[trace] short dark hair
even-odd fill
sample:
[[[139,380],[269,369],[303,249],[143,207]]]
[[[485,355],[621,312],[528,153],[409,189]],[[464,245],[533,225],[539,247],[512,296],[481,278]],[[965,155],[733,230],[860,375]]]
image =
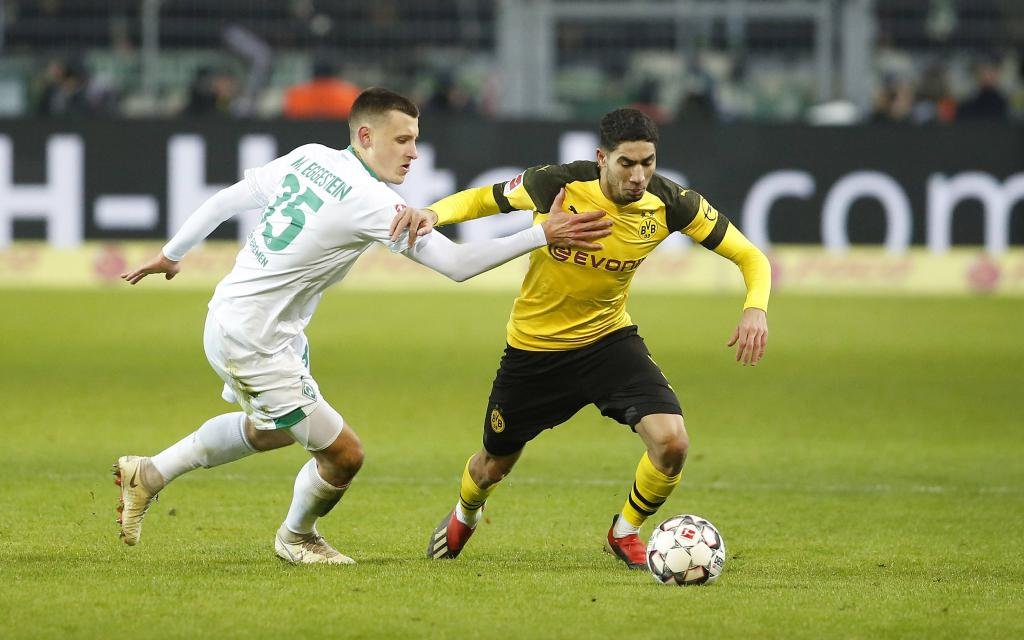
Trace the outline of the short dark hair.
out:
[[[395,92],[379,87],[372,87],[363,91],[354,102],[350,113],[349,122],[354,123],[367,118],[379,116],[391,111],[398,111],[414,118],[419,118],[419,109],[411,100]]]
[[[620,108],[610,112],[603,116],[600,122],[600,145],[606,151],[612,151],[624,142],[641,141],[658,143],[658,131],[657,126],[651,118],[639,110],[632,108]]]

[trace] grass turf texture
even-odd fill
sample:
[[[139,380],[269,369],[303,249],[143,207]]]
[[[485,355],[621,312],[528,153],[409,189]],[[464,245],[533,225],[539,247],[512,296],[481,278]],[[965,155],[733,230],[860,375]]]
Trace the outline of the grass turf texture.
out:
[[[361,563],[354,567],[290,567],[273,557],[273,533],[283,518],[304,452],[296,446],[185,476],[171,486],[146,518],[142,545],[128,549],[117,538],[110,465],[119,453],[151,454],[193,430],[206,418],[229,410],[201,351],[206,294],[178,292],[165,286],[88,292],[0,292],[5,445],[0,450],[0,615],[4,637],[404,637],[988,637],[1024,635],[1024,464],[1019,394],[1024,387],[1024,345],[1014,337],[1024,303],[999,299],[827,299],[778,297],[772,304],[770,353],[761,366],[741,369],[724,346],[738,316],[736,299],[644,294],[631,301],[632,316],[684,403],[693,445],[682,484],[654,520],[689,511],[712,519],[727,540],[729,556],[719,584],[687,589],[664,587],[601,552],[602,537],[629,488],[642,443],[589,407],[569,423],[538,438],[490,502],[486,522],[456,562],[429,561],[423,556],[429,533],[454,502],[464,460],[478,448],[487,392],[501,351],[510,295],[464,293],[379,295],[338,291],[327,297],[310,329],[313,370],[325,395],[357,429],[368,453],[364,469],[343,502],[320,526],[329,540]]]

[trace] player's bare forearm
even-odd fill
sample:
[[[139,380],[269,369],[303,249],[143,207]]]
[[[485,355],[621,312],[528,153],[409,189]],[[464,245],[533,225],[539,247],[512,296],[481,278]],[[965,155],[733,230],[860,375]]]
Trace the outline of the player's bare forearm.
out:
[[[390,226],[390,236],[392,242],[397,242],[406,230],[415,230],[415,232],[410,231],[408,235],[408,244],[410,248],[414,245],[416,238],[424,236],[431,232],[438,222],[438,215],[430,209],[419,209],[406,206],[396,213]]]
[[[174,278],[180,270],[180,262],[171,260],[162,253],[132,271],[123,273],[120,277],[132,285],[136,284],[150,274],[161,273],[165,274],[165,279],[170,280]]]
[[[736,361],[745,366],[754,366],[760,361],[766,351],[768,332],[766,313],[762,308],[748,307],[743,310],[740,321],[726,346],[731,347],[736,346]]]
[[[604,248],[601,244],[593,242],[611,234],[612,222],[605,217],[606,213],[602,211],[593,211],[575,214],[568,214],[563,207],[565,192],[563,188],[552,202],[548,217],[542,224],[549,245],[583,249],[594,251]]]

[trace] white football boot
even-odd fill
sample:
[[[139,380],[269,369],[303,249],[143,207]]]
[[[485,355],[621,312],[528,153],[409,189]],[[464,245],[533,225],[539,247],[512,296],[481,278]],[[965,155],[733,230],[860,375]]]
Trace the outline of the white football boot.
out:
[[[316,530],[309,534],[295,534],[282,524],[277,532],[275,542],[275,551],[277,556],[292,564],[318,564],[351,565],[356,563],[353,559],[340,553],[329,544],[325,540]]]
[[[142,481],[140,469],[143,463],[147,458],[136,456],[121,456],[113,466],[113,473],[116,483],[120,488],[120,497],[118,509],[119,515],[117,521],[120,527],[120,536],[124,543],[130,546],[138,544],[141,534],[142,520],[153,501],[157,499],[158,492],[151,492]]]

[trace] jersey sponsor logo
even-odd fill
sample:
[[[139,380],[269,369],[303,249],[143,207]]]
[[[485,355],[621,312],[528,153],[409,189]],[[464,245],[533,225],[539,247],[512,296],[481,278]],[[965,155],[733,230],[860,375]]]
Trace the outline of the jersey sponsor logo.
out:
[[[505,427],[505,421],[500,410],[499,406],[495,405],[490,412],[489,423],[492,430],[496,433],[500,433],[504,431]]]
[[[524,178],[525,172],[523,172],[513,178],[506,183],[503,193],[506,196],[510,195],[512,192],[522,184]]]
[[[602,257],[582,251],[548,245],[548,252],[554,260],[561,262],[570,262],[577,265],[614,272],[635,271],[646,258],[624,260],[607,257]]]

